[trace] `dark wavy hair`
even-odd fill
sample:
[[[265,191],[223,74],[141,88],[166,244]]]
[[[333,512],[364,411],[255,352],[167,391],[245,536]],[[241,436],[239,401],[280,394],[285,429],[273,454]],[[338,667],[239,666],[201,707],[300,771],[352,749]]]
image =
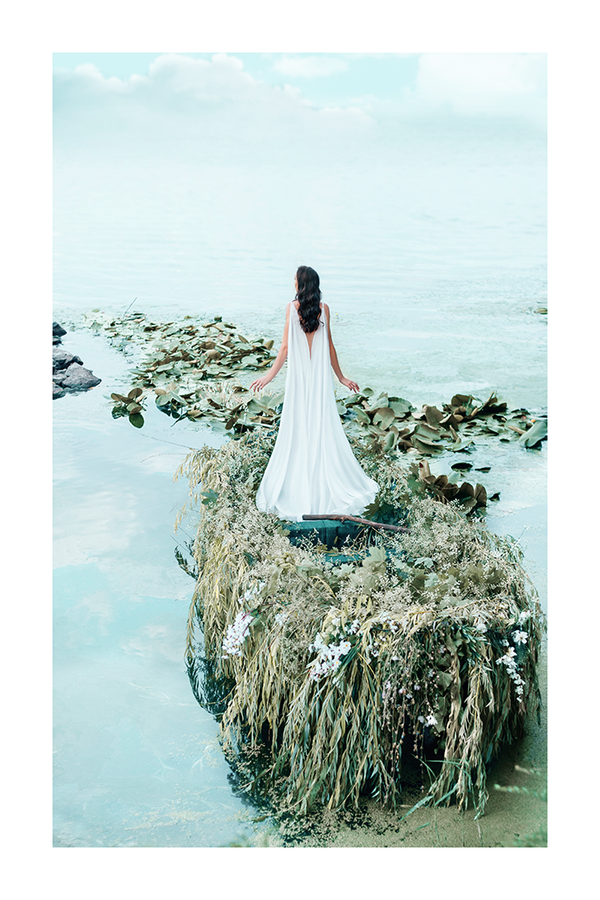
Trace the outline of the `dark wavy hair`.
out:
[[[301,326],[305,333],[312,333],[317,329],[320,319],[320,307],[321,295],[319,277],[316,271],[310,267],[300,266],[297,271],[296,275],[298,287],[295,299],[299,301],[298,313]]]

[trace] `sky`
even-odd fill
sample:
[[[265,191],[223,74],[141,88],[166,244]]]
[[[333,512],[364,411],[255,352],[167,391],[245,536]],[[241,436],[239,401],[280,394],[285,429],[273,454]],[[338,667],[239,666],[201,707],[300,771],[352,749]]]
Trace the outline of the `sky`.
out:
[[[55,100],[59,105],[67,97],[74,103],[76,98],[127,95],[141,99],[161,90],[201,100],[276,103],[284,98],[291,106],[305,106],[317,110],[354,110],[371,119],[393,116],[448,114],[459,116],[495,116],[526,119],[542,127],[545,120],[546,98],[546,55],[542,53],[337,53],[305,54],[255,53],[54,53]]]

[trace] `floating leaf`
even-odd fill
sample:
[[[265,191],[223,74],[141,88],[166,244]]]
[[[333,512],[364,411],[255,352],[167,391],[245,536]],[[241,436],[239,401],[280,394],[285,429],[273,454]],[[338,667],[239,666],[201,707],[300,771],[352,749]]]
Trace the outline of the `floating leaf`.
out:
[[[138,413],[133,413],[129,415],[129,420],[132,425],[137,428],[141,428],[144,424],[144,420],[142,415]]]
[[[531,428],[526,431],[519,439],[519,443],[523,444],[525,447],[530,448],[534,447],[547,437],[548,430],[546,419],[540,419],[533,424]]]
[[[441,420],[445,418],[444,413],[439,410],[434,406],[424,406],[423,411],[424,411],[427,423],[431,426],[435,426],[440,424]]]
[[[410,402],[398,397],[391,397],[389,400],[389,406],[395,413],[396,417],[401,418],[408,414],[414,407]]]
[[[421,439],[425,439],[428,441],[440,441],[440,435],[438,430],[424,423],[421,423],[415,427],[415,435]]]
[[[443,449],[442,444],[437,444],[416,434],[412,436],[412,444],[419,452],[427,454],[438,452]]]
[[[393,449],[396,438],[395,434],[392,432],[390,432],[384,442],[383,447],[383,452],[388,452]]]
[[[395,419],[395,414],[393,409],[389,407],[378,408],[375,413],[373,420],[374,423],[381,423],[381,428],[387,429]]]

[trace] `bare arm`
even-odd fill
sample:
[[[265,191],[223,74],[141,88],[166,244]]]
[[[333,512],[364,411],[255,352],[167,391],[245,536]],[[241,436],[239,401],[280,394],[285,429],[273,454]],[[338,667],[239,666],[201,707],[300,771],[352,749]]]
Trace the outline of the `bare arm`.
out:
[[[268,383],[274,379],[286,361],[288,353],[288,337],[290,309],[290,303],[286,308],[286,317],[284,329],[283,339],[277,355],[270,369],[260,378],[256,380],[250,385],[250,389],[256,391],[262,390]]]
[[[337,356],[331,333],[330,316],[330,311],[328,305],[324,303],[323,306],[327,319],[329,339],[329,344],[331,365],[336,376],[342,385],[343,385],[356,393],[359,389],[359,385],[344,376],[343,377]]]

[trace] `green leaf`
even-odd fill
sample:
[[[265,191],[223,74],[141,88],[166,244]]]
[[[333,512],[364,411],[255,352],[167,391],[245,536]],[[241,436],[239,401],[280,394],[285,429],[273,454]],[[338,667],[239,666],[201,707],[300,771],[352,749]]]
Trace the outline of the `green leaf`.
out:
[[[519,439],[519,443],[523,444],[526,448],[531,448],[538,444],[547,437],[548,429],[546,419],[540,419],[533,424],[531,428],[526,431]]]
[[[137,428],[141,428],[144,424],[144,420],[141,414],[137,413],[133,413],[129,415],[129,420],[132,425]]]
[[[383,447],[383,451],[387,453],[387,452],[391,451],[394,445],[396,438],[395,434],[392,432],[390,432],[384,442]]]
[[[129,392],[128,397],[129,400],[133,400],[139,397],[143,394],[143,390],[141,388],[137,387],[136,387]]]
[[[389,398],[389,407],[394,411],[396,418],[402,418],[415,408],[410,402],[401,398],[391,397],[393,398]]]
[[[387,429],[391,425],[395,418],[394,410],[387,406],[382,408],[378,408],[375,412],[373,420],[374,423],[380,423],[382,428]]]
[[[416,428],[414,434],[421,439],[425,439],[427,441],[439,441],[440,438],[439,430],[424,423],[420,423]]]

